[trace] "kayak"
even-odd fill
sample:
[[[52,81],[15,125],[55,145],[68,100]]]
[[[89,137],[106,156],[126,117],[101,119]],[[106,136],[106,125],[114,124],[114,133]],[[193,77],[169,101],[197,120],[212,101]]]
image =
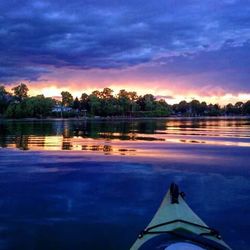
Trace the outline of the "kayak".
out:
[[[222,239],[218,231],[209,227],[193,212],[184,199],[185,194],[179,191],[179,188],[176,184],[172,183],[158,210],[145,230],[140,233],[137,239],[130,249],[131,250],[151,250],[155,249],[160,250],[201,250],[205,249],[210,250],[232,250]]]

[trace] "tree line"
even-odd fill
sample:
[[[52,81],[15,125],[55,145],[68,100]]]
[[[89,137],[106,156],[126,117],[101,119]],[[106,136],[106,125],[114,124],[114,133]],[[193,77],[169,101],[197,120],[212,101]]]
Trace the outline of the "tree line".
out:
[[[222,107],[217,104],[209,104],[197,100],[193,100],[190,102],[182,101],[178,104],[170,105],[163,99],[158,100],[151,94],[139,95],[133,91],[128,91],[124,89],[120,90],[115,96],[111,88],[104,88],[102,91],[96,90],[90,94],[82,93],[80,98],[74,98],[70,92],[66,91],[61,91],[61,102],[50,97],[46,97],[43,95],[31,96],[27,95],[29,90],[26,84],[22,83],[13,88],[12,88],[12,92],[7,92],[4,86],[0,86],[0,116],[8,118],[22,118],[35,117],[40,118],[49,117],[77,117],[85,115],[90,116],[113,117],[113,116],[134,117],[163,117],[172,115],[179,116],[209,116],[232,115],[250,115],[250,101],[244,102],[238,102],[234,104],[229,103],[228,105]]]

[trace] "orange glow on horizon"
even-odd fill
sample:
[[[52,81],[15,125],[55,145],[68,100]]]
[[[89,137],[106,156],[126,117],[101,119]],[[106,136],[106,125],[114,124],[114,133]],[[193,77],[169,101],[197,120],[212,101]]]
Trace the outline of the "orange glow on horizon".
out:
[[[152,84],[152,88],[145,87],[141,87],[142,82],[136,83],[131,82],[127,82],[123,84],[110,84],[106,86],[114,90],[114,96],[122,89],[126,89],[128,91],[135,91],[138,95],[151,94],[155,96],[166,96],[165,100],[167,103],[172,104],[178,103],[183,100],[189,102],[195,99],[199,100],[200,102],[204,101],[208,103],[216,104],[225,105],[229,103],[235,103],[239,101],[245,102],[250,100],[250,93],[242,93],[236,94],[228,93],[219,95],[201,95],[193,90],[188,92],[184,95],[183,93],[183,89],[172,91],[168,89],[161,88],[156,85]],[[27,84],[29,91],[29,95],[32,96],[42,94],[47,97],[60,97],[62,91],[68,91],[72,94],[74,98],[76,97],[80,98],[82,93],[90,94],[93,90],[101,90],[105,87],[92,87],[93,85],[89,83],[85,83],[87,87],[81,87],[84,85],[77,82],[72,82],[66,86],[59,87],[60,83],[58,82],[54,82],[50,83],[46,82],[46,83]],[[11,92],[12,88],[18,84],[7,87],[6,89]]]

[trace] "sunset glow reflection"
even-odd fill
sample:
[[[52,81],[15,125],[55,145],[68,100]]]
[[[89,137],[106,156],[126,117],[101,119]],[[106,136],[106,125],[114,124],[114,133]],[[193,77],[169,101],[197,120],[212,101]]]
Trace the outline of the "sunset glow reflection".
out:
[[[250,147],[249,122],[243,119],[235,121],[222,119],[213,120],[205,119],[207,120],[197,119],[193,120],[187,119],[182,120],[178,119],[172,120],[145,121],[136,121],[133,123],[113,123],[110,128],[109,122],[97,123],[66,122],[62,121],[48,123],[45,135],[45,125],[42,124],[41,130],[38,123],[29,123],[25,125],[29,127],[30,132],[22,134],[24,123],[10,123],[7,127],[9,132],[3,136],[0,142],[0,147],[17,148],[21,150],[48,151],[78,151],[86,154],[91,153],[95,153],[107,155],[140,156],[149,156],[160,157],[167,155],[169,146],[178,148],[178,145],[192,144],[201,147],[208,145],[219,146],[227,146]]]

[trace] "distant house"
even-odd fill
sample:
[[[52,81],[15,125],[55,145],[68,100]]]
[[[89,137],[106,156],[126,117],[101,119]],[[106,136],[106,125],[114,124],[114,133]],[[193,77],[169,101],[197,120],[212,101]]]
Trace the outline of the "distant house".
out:
[[[72,108],[71,107],[67,107],[59,105],[55,105],[52,109],[52,112],[57,113],[64,112],[68,112],[72,111]]]

